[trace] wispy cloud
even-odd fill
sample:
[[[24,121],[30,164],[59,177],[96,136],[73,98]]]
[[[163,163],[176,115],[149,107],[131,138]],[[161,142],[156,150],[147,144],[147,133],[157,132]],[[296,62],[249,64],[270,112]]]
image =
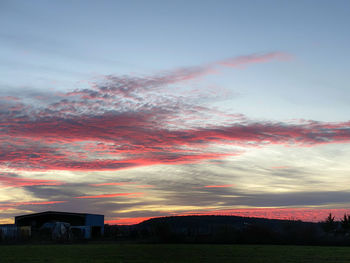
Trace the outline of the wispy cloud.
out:
[[[290,54],[281,52],[271,52],[269,53],[259,54],[255,54],[243,56],[236,57],[231,59],[227,59],[222,61],[217,62],[217,64],[224,66],[231,67],[235,67],[244,66],[250,64],[263,63],[271,61],[276,60],[284,61],[292,59],[294,57]]]
[[[5,187],[17,187],[45,185],[60,185],[64,184],[64,182],[53,180],[32,179],[26,178],[21,178],[17,176],[19,175],[8,173],[4,174],[3,172],[1,175],[0,173],[0,185],[1,185]]]
[[[26,206],[26,207],[34,205],[47,205],[58,204],[68,202],[66,201],[28,201],[26,202],[0,202],[0,210],[7,210],[12,209],[17,207]]]
[[[74,197],[77,198],[83,199],[100,198],[104,198],[121,197],[135,197],[141,195],[143,195],[143,193],[136,192],[138,193],[122,193],[108,194],[96,195],[88,196],[84,196]]]
[[[95,187],[104,186],[123,186],[132,184],[136,184],[133,182],[112,182],[108,183],[104,183],[94,184],[89,184],[92,186],[97,186]]]
[[[207,185],[203,187],[205,188],[225,188],[232,187],[235,185],[233,184],[227,184],[223,185]]]
[[[155,188],[155,186],[153,185],[137,185],[134,187],[139,188]]]
[[[111,186],[125,186],[137,188],[151,188],[155,186],[153,185],[139,185],[135,182],[105,182],[107,183],[91,184],[89,185],[92,186],[100,187]]]

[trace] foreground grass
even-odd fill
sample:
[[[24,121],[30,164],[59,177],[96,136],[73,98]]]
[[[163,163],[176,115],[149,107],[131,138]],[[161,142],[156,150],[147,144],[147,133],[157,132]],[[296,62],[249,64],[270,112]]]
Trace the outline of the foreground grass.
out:
[[[33,263],[50,262],[75,263],[82,262],[87,263],[92,262],[105,263],[110,262],[123,263],[130,262],[134,263],[159,262],[164,262],[168,263],[175,262],[188,262],[192,263],[201,262],[213,262],[217,263],[226,262],[258,263],[262,262],[273,263],[278,262],[280,263],[309,262],[321,263],[350,262],[350,247],[323,247],[301,246],[281,246],[259,245],[161,245],[108,244],[89,244],[85,245],[38,245],[0,246],[0,263]]]

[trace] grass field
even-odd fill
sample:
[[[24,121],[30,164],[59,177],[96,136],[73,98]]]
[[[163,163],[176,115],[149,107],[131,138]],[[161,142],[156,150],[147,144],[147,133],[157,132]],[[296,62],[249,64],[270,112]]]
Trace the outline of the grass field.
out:
[[[158,245],[106,244],[101,245],[91,244],[86,245],[33,245],[29,246],[25,245],[0,246],[0,262],[3,263],[27,263],[52,262],[73,263],[82,262],[86,263],[93,262],[114,262],[118,263],[133,262],[138,262],[142,263],[151,262],[164,262],[168,263],[175,262],[213,262],[218,263],[225,262],[256,263],[260,262],[275,263],[273,262],[294,263],[310,262],[321,263],[350,262],[350,247],[323,247],[301,246],[281,246],[259,245]]]

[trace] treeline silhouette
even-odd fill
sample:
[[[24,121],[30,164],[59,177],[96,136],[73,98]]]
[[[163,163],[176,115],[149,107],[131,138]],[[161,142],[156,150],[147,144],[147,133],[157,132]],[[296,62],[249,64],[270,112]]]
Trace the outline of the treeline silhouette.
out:
[[[317,223],[307,222],[303,222],[299,220],[284,220],[230,216],[174,216],[149,219],[139,224],[129,226],[105,225],[105,239],[131,242],[150,243],[206,243],[229,244],[284,244],[307,245],[350,245],[350,215],[345,215],[341,221],[336,221],[334,216],[331,214],[322,222]]]

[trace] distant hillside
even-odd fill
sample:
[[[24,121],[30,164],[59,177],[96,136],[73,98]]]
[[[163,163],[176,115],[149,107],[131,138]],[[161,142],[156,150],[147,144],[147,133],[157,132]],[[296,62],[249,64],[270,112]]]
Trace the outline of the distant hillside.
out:
[[[335,221],[333,216],[329,215],[326,221],[321,223],[306,222],[291,220],[286,220],[246,217],[234,216],[203,215],[176,216],[153,218],[134,225],[124,226],[115,225],[111,226],[106,225],[105,230],[106,236],[115,240],[148,243],[218,243],[241,244],[297,244],[320,245],[350,245],[350,216],[340,221]]]
[[[288,224],[298,224],[315,225],[319,223],[306,222],[291,220],[270,219],[264,218],[260,218],[222,215],[224,216],[216,215],[190,215],[188,216],[177,216],[161,217],[149,219],[137,224],[139,226],[145,226],[160,223],[167,223],[177,227],[197,227],[210,226],[231,225],[240,228],[245,227],[251,224],[259,224],[273,227],[277,227],[281,225]]]
[[[154,242],[167,243],[171,242],[182,243],[241,243],[298,244],[316,244],[325,243],[332,236],[323,230],[323,224],[317,223],[288,220],[243,217],[235,216],[199,215],[197,216],[176,216],[153,218],[131,226],[117,226],[118,230],[117,237],[129,239],[135,239],[144,242]]]

